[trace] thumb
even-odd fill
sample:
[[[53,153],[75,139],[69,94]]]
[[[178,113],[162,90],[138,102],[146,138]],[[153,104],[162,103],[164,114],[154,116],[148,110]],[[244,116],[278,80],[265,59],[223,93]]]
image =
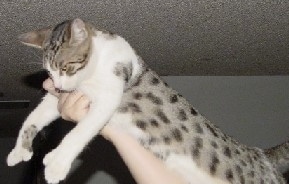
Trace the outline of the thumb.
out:
[[[51,78],[46,79],[43,83],[43,88],[49,92],[51,94],[57,97],[61,96],[60,95],[55,89],[53,82]]]

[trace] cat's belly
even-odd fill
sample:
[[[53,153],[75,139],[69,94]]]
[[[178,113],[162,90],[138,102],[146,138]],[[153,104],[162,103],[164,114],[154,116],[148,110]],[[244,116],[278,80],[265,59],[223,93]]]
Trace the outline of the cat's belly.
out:
[[[166,159],[165,163],[169,168],[175,171],[181,175],[189,184],[229,184],[229,182],[221,180],[221,179],[214,177],[210,175],[205,171],[198,167],[194,161],[188,157],[176,154],[172,154]]]
[[[196,164],[190,157],[178,154],[171,153],[165,160],[164,162],[167,166],[169,168],[175,171],[181,175],[190,184],[229,184],[229,183],[219,179],[210,175],[199,167]],[[109,122],[109,125],[114,127],[121,131],[125,132],[139,141],[140,139],[144,140],[148,138],[149,136],[141,130],[135,126],[132,122],[132,115],[129,113],[115,113]],[[159,152],[162,146],[160,144],[160,147],[156,148],[151,148],[155,152]]]

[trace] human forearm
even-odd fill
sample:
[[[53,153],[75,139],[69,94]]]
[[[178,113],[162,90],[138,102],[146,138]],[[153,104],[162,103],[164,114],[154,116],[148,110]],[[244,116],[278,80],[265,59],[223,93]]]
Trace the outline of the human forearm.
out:
[[[123,133],[112,130],[114,132],[109,135],[109,140],[113,143],[117,150],[129,169],[131,173],[137,182],[139,184],[159,184],[163,183],[170,184],[181,184],[185,183],[181,177],[176,173],[172,171],[165,167],[164,163],[153,155],[152,153],[148,151],[139,144],[136,140],[129,136]]]

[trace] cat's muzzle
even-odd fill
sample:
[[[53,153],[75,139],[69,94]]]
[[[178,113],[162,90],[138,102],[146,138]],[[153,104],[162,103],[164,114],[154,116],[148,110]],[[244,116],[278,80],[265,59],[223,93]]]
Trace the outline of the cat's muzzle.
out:
[[[55,89],[57,93],[70,93],[76,90],[64,90],[56,88],[57,89]]]

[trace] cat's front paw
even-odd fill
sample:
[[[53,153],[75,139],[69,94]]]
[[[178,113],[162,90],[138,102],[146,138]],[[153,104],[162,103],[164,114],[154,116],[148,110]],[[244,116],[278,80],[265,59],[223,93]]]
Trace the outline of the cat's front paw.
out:
[[[53,151],[47,154],[44,159],[43,162],[46,167],[44,172],[46,181],[50,184],[56,184],[65,179],[65,178],[69,172],[69,171],[71,167],[71,162],[69,161],[65,158],[61,157],[62,156],[57,153],[57,150],[53,150]]]
[[[51,161],[52,163],[52,161],[54,158],[56,154],[57,150],[55,149],[45,155],[44,160],[43,158],[43,163],[45,166],[49,164]]]
[[[9,154],[7,158],[7,165],[9,166],[13,166],[17,164],[22,161],[26,161],[30,160],[33,154],[33,152],[26,149],[22,147],[15,147]]]

